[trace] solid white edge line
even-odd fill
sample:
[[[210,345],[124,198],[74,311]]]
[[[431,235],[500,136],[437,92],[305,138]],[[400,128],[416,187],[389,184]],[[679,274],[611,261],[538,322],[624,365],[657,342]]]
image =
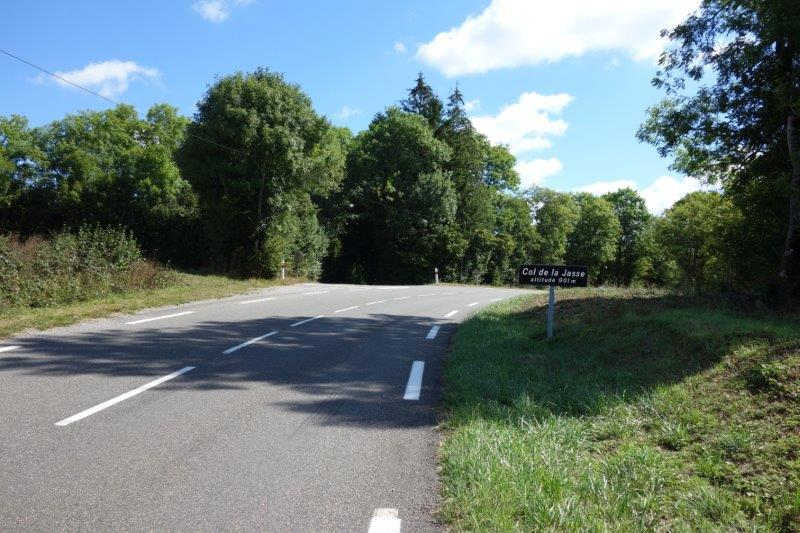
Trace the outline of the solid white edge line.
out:
[[[258,337],[253,338],[240,344],[233,347],[229,348],[222,352],[222,353],[227,355],[236,351],[242,348],[271,336],[272,336],[278,333],[278,331],[273,331]]]
[[[326,290],[322,291],[314,291],[303,293],[303,295],[311,295],[326,294],[330,292],[329,290]]]
[[[368,302],[364,305],[366,306],[369,306],[386,302],[386,300],[379,300],[377,301]]]
[[[16,345],[12,345],[10,346],[0,347],[0,352],[6,352],[20,348],[20,346]]]
[[[411,368],[407,384],[403,398],[405,400],[419,400],[421,390],[422,378],[424,370],[424,361],[414,361]]]
[[[267,298],[262,298],[250,300],[239,302],[240,305],[256,303],[275,300],[275,298],[273,297],[265,297]]]
[[[348,311],[352,310],[357,309],[361,306],[352,306],[337,310],[333,311],[335,313],[339,313]]]
[[[133,325],[164,319],[176,317],[191,314],[192,314],[196,311],[186,311],[167,315],[137,320],[124,323],[127,325]]]
[[[479,302],[475,302],[468,304],[469,307],[473,307],[479,304]]]
[[[296,327],[311,321],[319,319],[324,317],[326,315],[319,315],[314,317],[299,321],[290,325],[290,327]]]
[[[409,296],[406,296],[402,297],[398,297],[392,299],[394,300],[403,300],[408,299],[411,297]]]
[[[444,318],[448,318],[451,317],[457,313],[458,313],[458,310],[453,310],[443,315]]]
[[[394,508],[380,508],[375,509],[369,525],[368,533],[400,533],[402,521],[398,516],[398,510]]]
[[[489,301],[493,302],[496,302],[502,300],[502,298],[494,298]]]
[[[196,368],[193,366],[187,366],[175,372],[157,379],[130,391],[90,408],[55,423],[56,426],[65,426],[73,423],[135,396],[145,391],[188,372]]]
[[[440,329],[440,325],[434,325],[430,330],[426,336],[426,340],[430,340],[434,339],[437,335]]]

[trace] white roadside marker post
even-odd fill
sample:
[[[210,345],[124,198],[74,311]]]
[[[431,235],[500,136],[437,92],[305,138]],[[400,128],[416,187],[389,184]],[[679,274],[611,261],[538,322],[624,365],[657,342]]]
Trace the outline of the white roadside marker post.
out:
[[[435,284],[439,284],[439,280],[438,267],[435,267],[434,271],[435,277]]]
[[[281,267],[281,280],[285,280],[285,260],[282,260]]]

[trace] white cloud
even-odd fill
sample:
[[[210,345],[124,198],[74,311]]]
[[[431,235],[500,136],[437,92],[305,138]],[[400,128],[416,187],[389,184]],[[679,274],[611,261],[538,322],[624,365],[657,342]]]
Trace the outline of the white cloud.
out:
[[[600,181],[576,188],[580,191],[600,195],[623,188],[630,188],[638,191],[645,201],[650,212],[654,214],[660,214],[670,207],[677,201],[687,194],[701,190],[710,190],[709,186],[705,186],[698,180],[691,177],[678,178],[671,176],[661,176],[642,189],[632,180]]]
[[[95,90],[104,97],[111,98],[125,92],[132,81],[140,79],[155,79],[159,74],[158,69],[141,66],[132,61],[109,60],[95,63],[89,63],[85,68],[69,71],[57,71],[55,74],[72,83]],[[59,79],[58,84],[65,86],[70,85]]]
[[[521,188],[527,189],[542,182],[547,177],[558,173],[563,169],[563,165],[556,157],[546,159],[536,159],[524,161],[518,161],[515,166],[515,170],[520,174]]]
[[[349,107],[351,106],[344,105],[336,116],[340,119],[345,120],[358,115],[362,112],[360,109]]]
[[[231,11],[234,7],[248,5],[254,0],[198,0],[193,4],[192,8],[205,19],[211,22],[220,23],[226,20],[230,17]]]
[[[709,190],[709,187],[705,186],[697,179],[690,177],[677,178],[670,176],[661,176],[639,192],[645,200],[649,209],[652,213],[659,214],[670,207],[677,201],[687,194],[701,190]]]
[[[542,95],[535,92],[528,92],[521,94],[517,102],[507,105],[496,115],[483,115],[470,117],[477,130],[487,136],[492,143],[508,145],[511,152],[517,155],[533,150],[549,148],[552,144],[548,137],[564,135],[568,125],[563,119],[553,119],[552,115],[560,113],[573,99],[570,95],[563,93],[551,95]]]
[[[658,32],[663,28],[674,26],[699,5],[699,0],[576,0],[557,2],[537,2],[530,0],[493,0],[480,14],[468,17],[460,26],[438,34],[431,41],[420,46],[417,51],[417,58],[449,76],[481,73],[500,68],[510,68],[558,61],[568,57],[577,57],[593,51],[622,51],[639,60],[656,58],[664,46]]]
[[[475,99],[467,101],[464,104],[464,108],[467,112],[471,112],[476,110],[480,108],[480,100],[478,99]]]
[[[638,189],[637,184],[632,180],[615,180],[611,181],[600,181],[576,188],[580,192],[587,192],[596,195],[601,195],[624,188]]]
[[[401,54],[405,54],[407,50],[405,45],[404,44],[404,43],[398,41],[394,43],[393,48],[396,53]]]

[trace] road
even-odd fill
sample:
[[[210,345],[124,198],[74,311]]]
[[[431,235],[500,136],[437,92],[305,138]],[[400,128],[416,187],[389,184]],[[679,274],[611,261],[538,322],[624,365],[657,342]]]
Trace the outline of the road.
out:
[[[366,286],[305,284],[263,290],[230,298],[149,310],[1,340],[0,350],[0,530],[124,530],[419,531],[436,530],[437,487],[435,460],[438,438],[435,428],[442,358],[456,324],[491,302],[522,294],[522,290],[452,286]]]

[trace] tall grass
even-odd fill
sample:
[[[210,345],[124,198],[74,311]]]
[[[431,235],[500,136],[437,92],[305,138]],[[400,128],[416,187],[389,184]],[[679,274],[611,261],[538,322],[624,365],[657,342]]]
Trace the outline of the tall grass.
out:
[[[545,339],[545,298],[537,296],[497,305],[460,326],[445,372],[446,437],[441,450],[445,519],[457,530],[492,531],[800,531],[800,328],[796,317],[741,313],[724,307],[664,294],[630,290],[588,290],[563,291],[557,310],[556,339]]]
[[[155,288],[169,284],[173,276],[169,271],[143,258],[139,246],[131,234],[121,228],[105,228],[97,226],[82,226],[75,232],[63,231],[48,238],[34,237],[23,240],[11,235],[0,236],[0,304],[9,307],[43,307],[76,302],[134,289]]]

